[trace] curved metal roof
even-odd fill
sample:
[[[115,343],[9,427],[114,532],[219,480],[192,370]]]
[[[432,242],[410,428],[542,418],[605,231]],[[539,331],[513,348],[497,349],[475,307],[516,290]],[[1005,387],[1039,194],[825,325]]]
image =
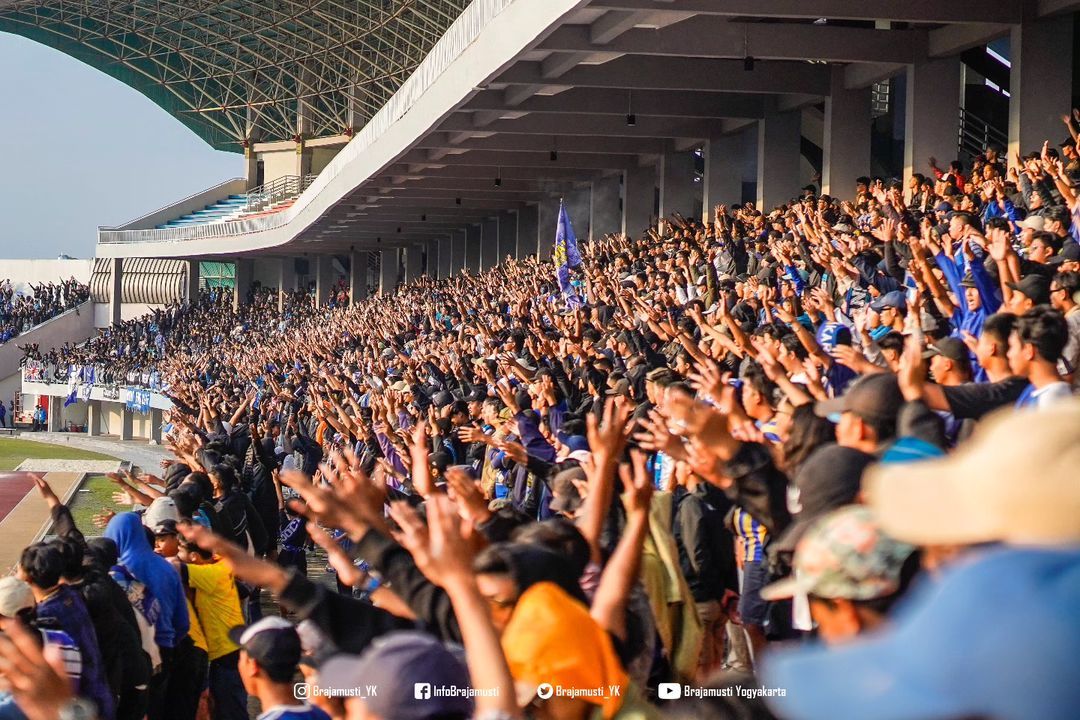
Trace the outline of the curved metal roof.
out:
[[[16,33],[69,54],[135,88],[176,117],[215,148],[240,152],[244,139],[277,140],[292,138],[302,128],[306,137],[331,136],[356,130],[389,99],[469,2],[464,0],[149,0],[139,2],[94,0],[0,0],[0,30]]]

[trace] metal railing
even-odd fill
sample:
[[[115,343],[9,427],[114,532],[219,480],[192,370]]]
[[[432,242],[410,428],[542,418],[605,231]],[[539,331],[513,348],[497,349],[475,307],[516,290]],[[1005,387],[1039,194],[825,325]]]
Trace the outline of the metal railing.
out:
[[[291,175],[280,177],[259,187],[250,190],[247,194],[247,201],[245,212],[250,213],[260,212],[268,209],[276,203],[297,197],[315,180],[315,173],[302,176]]]
[[[981,154],[991,144],[1004,148],[1008,148],[1008,135],[986,120],[960,107],[959,114],[958,155],[965,156],[969,159]]]

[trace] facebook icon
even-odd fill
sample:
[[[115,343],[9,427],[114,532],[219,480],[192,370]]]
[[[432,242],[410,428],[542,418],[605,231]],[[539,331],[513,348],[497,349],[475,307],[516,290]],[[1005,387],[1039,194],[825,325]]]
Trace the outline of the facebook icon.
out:
[[[431,698],[431,687],[430,683],[418,682],[414,684],[414,699],[421,700],[426,700]]]

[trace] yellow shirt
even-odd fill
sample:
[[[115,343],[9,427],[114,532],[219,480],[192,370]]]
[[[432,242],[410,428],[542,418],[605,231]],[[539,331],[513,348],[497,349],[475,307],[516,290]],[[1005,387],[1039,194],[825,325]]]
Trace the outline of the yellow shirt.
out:
[[[206,652],[208,649],[204,632],[203,632],[199,618],[189,599],[185,598],[188,609],[190,621],[189,634],[195,647],[201,649]]]
[[[238,646],[228,638],[229,630],[244,623],[234,577],[223,562],[217,561],[207,564],[188,564],[189,585],[195,592],[194,606],[205,636],[209,660],[214,660],[237,650]]]

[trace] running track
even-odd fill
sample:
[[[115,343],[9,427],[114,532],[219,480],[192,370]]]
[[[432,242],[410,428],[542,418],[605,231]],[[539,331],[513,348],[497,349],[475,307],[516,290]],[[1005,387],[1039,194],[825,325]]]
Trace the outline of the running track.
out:
[[[21,472],[1,472],[0,477],[0,521],[7,517],[11,511],[26,495],[35,485],[29,473]]]

